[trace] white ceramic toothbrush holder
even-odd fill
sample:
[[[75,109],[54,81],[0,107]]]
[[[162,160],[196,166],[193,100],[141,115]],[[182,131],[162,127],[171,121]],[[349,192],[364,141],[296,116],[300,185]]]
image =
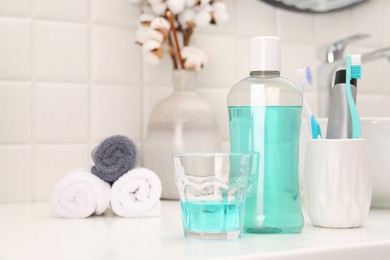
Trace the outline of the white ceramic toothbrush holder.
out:
[[[331,228],[350,228],[362,226],[368,216],[372,197],[371,178],[368,168],[368,159],[365,139],[315,139],[307,141],[306,154],[304,169],[304,197],[307,210],[312,223],[316,226]]]

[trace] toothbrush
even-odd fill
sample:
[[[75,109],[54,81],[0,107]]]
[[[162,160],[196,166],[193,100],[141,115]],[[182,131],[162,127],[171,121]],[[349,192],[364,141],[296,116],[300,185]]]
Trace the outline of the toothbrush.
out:
[[[319,123],[318,122],[314,116],[312,112],[311,108],[304,94],[304,88],[309,86],[312,85],[313,81],[312,73],[311,72],[310,67],[306,67],[297,70],[297,75],[299,83],[299,86],[302,93],[303,99],[303,106],[308,118],[308,122],[310,131],[313,139],[322,139],[322,135]]]
[[[351,91],[350,82],[352,78],[359,79],[361,78],[361,56],[362,55],[358,54],[353,55],[347,54],[346,59],[346,90],[348,103],[351,114],[352,124],[352,138],[357,139],[355,138],[360,138],[361,134],[359,117],[355,103],[353,99],[352,93]]]

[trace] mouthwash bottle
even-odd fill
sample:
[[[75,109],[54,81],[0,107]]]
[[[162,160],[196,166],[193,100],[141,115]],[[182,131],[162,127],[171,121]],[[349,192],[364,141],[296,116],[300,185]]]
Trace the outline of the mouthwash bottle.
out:
[[[228,102],[231,152],[254,154],[254,161],[247,193],[244,226],[244,233],[300,233],[304,223],[301,208],[298,171],[300,126],[301,122],[302,95],[299,89],[286,79],[280,76],[280,38],[268,37],[255,37],[250,40],[250,76],[237,83],[230,91],[228,95]]]

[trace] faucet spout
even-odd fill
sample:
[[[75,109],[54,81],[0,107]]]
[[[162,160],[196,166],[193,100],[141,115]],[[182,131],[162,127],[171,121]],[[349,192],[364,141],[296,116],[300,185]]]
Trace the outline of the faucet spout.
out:
[[[318,58],[324,63],[333,63],[343,58],[343,54],[345,49],[350,43],[366,38],[370,36],[370,34],[364,33],[358,33],[336,41],[332,43],[322,47],[318,50]]]
[[[388,48],[384,48],[367,53],[363,54],[362,55],[362,63],[363,63],[376,60],[382,58],[386,58],[390,63],[390,47],[386,47]]]

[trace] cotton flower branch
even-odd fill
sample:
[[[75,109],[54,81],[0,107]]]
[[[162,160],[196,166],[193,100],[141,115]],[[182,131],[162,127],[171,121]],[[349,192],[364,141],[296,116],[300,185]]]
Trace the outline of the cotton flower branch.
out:
[[[168,19],[172,29],[172,32],[176,48],[175,47],[176,52],[175,53],[177,54],[177,58],[179,62],[181,69],[184,69],[184,65],[183,60],[181,56],[181,54],[179,42],[177,38],[177,34],[176,29],[174,23],[173,17],[170,11],[171,10],[167,10],[166,12],[166,16]]]
[[[141,14],[138,20],[138,28],[136,34],[136,43],[142,45],[142,52],[146,63],[154,65],[159,63],[164,56],[164,53],[168,53],[171,57],[174,69],[199,70],[203,68],[207,62],[207,57],[204,52],[190,45],[191,38],[195,29],[209,24],[218,25],[228,20],[228,15],[226,6],[223,0],[128,0],[133,3],[142,3]],[[180,34],[182,38],[181,42],[178,38]],[[182,41],[183,46],[179,46]]]

